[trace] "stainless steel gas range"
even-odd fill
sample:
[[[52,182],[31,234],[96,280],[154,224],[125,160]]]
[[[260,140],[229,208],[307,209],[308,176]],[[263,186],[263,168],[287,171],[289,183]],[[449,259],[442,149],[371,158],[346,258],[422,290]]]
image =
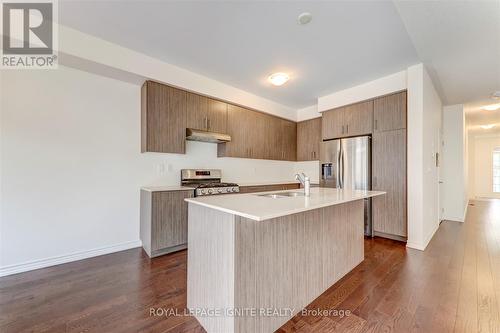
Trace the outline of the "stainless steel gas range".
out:
[[[222,194],[239,193],[239,188],[238,184],[232,183],[225,183],[221,182],[221,169],[181,169],[181,185],[195,187],[195,196],[217,195]]]

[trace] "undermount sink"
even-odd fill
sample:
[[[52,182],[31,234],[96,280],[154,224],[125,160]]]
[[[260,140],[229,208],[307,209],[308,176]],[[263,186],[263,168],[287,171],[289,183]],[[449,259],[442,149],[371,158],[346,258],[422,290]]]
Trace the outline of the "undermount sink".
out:
[[[304,196],[304,193],[300,192],[286,192],[282,193],[278,192],[279,193],[271,193],[257,194],[257,196],[267,197],[270,198],[274,198],[274,199],[278,198],[291,197],[295,197]]]
[[[297,197],[304,196],[306,195],[302,192],[288,192],[284,193],[278,194],[285,197]]]

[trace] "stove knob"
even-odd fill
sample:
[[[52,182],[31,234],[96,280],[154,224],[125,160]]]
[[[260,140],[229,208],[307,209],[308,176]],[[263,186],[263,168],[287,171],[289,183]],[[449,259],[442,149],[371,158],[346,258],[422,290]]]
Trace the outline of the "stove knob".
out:
[[[212,192],[212,189],[208,189],[208,194],[212,194],[213,190]]]
[[[198,191],[200,195],[204,195],[205,193],[206,192],[202,189],[199,189]]]
[[[232,192],[239,192],[239,188],[237,187],[233,187],[232,190]]]
[[[219,193],[222,193],[223,191],[224,190],[220,188],[216,191]]]

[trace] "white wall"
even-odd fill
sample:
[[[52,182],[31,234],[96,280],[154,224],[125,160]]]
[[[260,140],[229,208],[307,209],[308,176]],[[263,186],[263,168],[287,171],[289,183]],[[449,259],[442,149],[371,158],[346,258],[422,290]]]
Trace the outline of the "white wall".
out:
[[[500,198],[500,193],[494,193],[492,190],[492,153],[495,148],[500,148],[500,134],[498,135],[478,136],[474,136],[472,144],[474,148],[472,153],[471,160],[473,164],[474,184],[473,194],[474,198]]]
[[[170,154],[140,153],[140,90],[139,86],[60,66],[58,70],[3,71],[1,80],[3,97],[1,103],[1,208],[0,275],[122,249],[139,246],[139,187],[146,185],[160,185],[179,184],[180,168],[221,168],[225,180],[241,182],[292,180],[296,166],[292,162],[221,158],[216,158],[216,144],[188,142],[186,155]],[[159,164],[164,164],[166,172],[161,176]]]
[[[321,112],[342,106],[351,104],[384,95],[407,89],[407,71],[405,70],[396,73],[346,89],[327,95],[319,97],[317,109]]]
[[[467,190],[466,186],[467,178],[466,171],[467,167],[466,162],[466,135],[464,106],[460,105],[447,106],[443,108],[443,139],[441,165],[441,179],[443,183],[441,187],[441,200],[442,218],[446,220],[451,220],[463,222],[465,217],[464,213],[467,206]]]
[[[316,104],[311,106],[297,110],[297,120],[298,122],[302,121],[316,118],[321,117],[321,113],[319,112],[318,111],[318,107]]]
[[[468,192],[468,199],[475,199],[475,138],[473,134],[469,133],[467,135],[467,162],[468,168],[467,172]]]
[[[441,154],[441,141],[442,103],[429,75],[422,65],[423,75],[423,94],[423,163],[424,167],[423,184],[423,234],[422,245],[425,248],[438,228],[440,221],[440,216],[439,187],[440,171],[436,164],[436,153]]]
[[[429,76],[422,63],[408,68],[407,73],[408,104],[407,137],[408,142],[407,161],[408,176],[407,180],[408,208],[408,234],[407,247],[424,250],[439,226],[439,170],[436,166],[436,153],[440,153],[440,133],[442,114],[442,104]]]
[[[106,73],[123,81],[131,78],[150,79],[232,102],[292,120],[296,120],[296,109],[291,108],[275,102],[247,92],[224,83],[170,64],[144,54],[95,37],[59,24],[59,63],[71,67],[101,74]]]

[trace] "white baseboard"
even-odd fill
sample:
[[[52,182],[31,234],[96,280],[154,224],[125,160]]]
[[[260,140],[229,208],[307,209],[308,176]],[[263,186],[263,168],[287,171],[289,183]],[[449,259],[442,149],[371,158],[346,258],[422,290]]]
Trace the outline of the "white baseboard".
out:
[[[424,251],[430,242],[435,233],[438,230],[439,226],[439,222],[436,227],[429,233],[422,243],[411,242],[407,242],[406,247],[422,251]]]
[[[443,216],[443,218],[441,219],[448,221],[460,222],[464,222],[464,218],[463,217],[449,216]]]
[[[406,245],[406,247],[418,250],[423,251],[425,250],[425,246],[424,248],[421,244],[412,242],[407,242]]]
[[[88,250],[65,255],[36,260],[23,263],[0,267],[0,277],[24,272],[33,270],[52,266],[89,258],[125,250],[142,246],[142,242],[139,240],[122,243],[105,247]]]

